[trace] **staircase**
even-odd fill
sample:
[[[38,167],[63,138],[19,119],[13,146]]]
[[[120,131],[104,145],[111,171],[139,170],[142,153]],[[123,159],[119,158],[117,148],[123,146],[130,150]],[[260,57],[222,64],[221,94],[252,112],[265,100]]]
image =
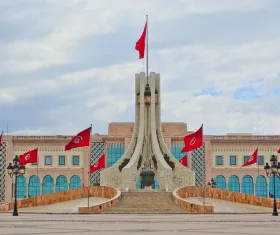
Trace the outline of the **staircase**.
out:
[[[142,190],[134,190],[127,192],[122,192],[120,203],[115,206],[103,212],[103,213],[108,214],[163,214],[167,213],[172,214],[177,214],[188,213],[176,205],[172,200],[172,193],[161,190],[152,190],[148,191]]]

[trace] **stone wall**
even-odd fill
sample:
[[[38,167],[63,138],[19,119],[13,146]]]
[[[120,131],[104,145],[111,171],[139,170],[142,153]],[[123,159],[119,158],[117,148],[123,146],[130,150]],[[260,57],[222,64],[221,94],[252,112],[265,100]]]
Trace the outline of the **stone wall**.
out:
[[[87,208],[88,213],[97,213],[105,209],[117,204],[120,200],[121,192],[113,188],[105,186],[93,186],[88,189],[87,187],[71,190],[49,194],[39,196],[35,197],[18,200],[18,208],[23,208],[30,207],[47,205],[66,201],[84,198],[88,197],[88,192],[91,197],[97,197],[108,198],[108,201],[104,202],[99,205]],[[14,202],[10,202],[0,207],[0,211],[12,210],[14,206]],[[80,207],[78,211],[82,213],[86,210],[82,207]]]
[[[190,197],[202,197],[218,199],[241,203],[259,206],[273,208],[273,200],[266,198],[257,197],[257,196],[240,193],[206,187],[183,187],[178,189],[173,192],[173,200],[175,204],[187,211],[194,213],[213,213],[214,209],[212,205],[199,205],[185,201],[184,199]],[[280,210],[280,201],[277,202],[277,206]]]

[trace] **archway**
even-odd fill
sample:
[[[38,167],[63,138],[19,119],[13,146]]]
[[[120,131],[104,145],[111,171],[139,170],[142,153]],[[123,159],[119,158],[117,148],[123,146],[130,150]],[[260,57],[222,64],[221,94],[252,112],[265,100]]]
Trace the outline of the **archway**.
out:
[[[217,175],[219,176],[216,176],[214,180],[215,180],[216,186],[216,188],[224,190],[226,190],[226,181],[224,176],[220,175]]]
[[[81,186],[81,180],[79,176],[75,175],[73,175],[70,180],[69,190],[70,188],[70,190],[80,188]]]
[[[267,196],[267,182],[265,177],[261,175],[259,175],[256,179],[255,191],[255,195],[257,196],[266,198]]]
[[[243,175],[242,182],[242,193],[247,194],[253,195],[254,193],[253,178],[249,175],[245,175],[244,177]]]
[[[42,193],[43,195],[53,193],[54,191],[54,180],[52,176],[48,175],[43,178],[42,189]]]
[[[28,191],[28,196],[31,197],[39,196],[40,194],[40,180],[38,176],[34,175],[32,176],[31,176],[29,180]]]
[[[233,175],[229,177],[228,182],[228,190],[234,192],[240,192],[240,187],[239,178],[235,175]]]
[[[61,175],[57,177],[56,182],[56,187],[55,191],[58,192],[64,191],[68,190],[68,183],[67,178],[63,175]]]

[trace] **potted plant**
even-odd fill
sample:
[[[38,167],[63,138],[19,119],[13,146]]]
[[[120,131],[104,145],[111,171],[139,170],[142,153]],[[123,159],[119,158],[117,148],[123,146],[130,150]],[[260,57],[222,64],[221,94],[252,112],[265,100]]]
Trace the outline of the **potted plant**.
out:
[[[140,102],[140,92],[137,92],[136,95],[136,103],[139,104]]]
[[[148,104],[152,103],[151,102],[151,93],[150,89],[149,84],[146,84],[144,95],[145,99],[145,103]]]
[[[155,89],[155,103],[158,104],[158,91],[159,90]]]

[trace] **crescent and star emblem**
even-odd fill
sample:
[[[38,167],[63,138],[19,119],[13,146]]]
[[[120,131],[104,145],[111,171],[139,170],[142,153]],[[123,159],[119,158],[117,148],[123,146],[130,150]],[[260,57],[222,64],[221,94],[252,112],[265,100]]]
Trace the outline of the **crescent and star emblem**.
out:
[[[28,154],[25,156],[25,159],[27,162],[30,158],[30,154]]]
[[[254,157],[255,156],[251,155],[248,161],[249,162],[250,162],[254,160]]]
[[[97,167],[98,167],[98,162],[94,164],[95,169]]]
[[[194,145],[196,142],[196,137],[193,137],[190,142],[190,145]]]
[[[76,144],[80,143],[83,139],[81,136],[78,136],[72,141]]]

